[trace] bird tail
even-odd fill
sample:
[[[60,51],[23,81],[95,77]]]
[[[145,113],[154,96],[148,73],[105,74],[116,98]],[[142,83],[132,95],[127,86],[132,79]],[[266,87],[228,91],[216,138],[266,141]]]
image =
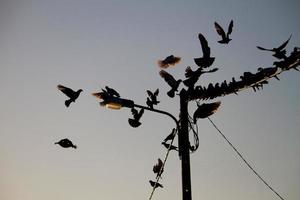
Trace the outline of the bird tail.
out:
[[[165,60],[158,60],[158,62],[157,62],[159,66],[159,67],[164,69],[169,67],[169,64],[165,62],[163,61]]]
[[[175,92],[172,88],[171,90],[167,92],[167,95],[171,98],[173,98],[175,96]]]
[[[69,106],[72,101],[72,99],[69,99],[65,101],[65,106],[68,107],[69,107]]]
[[[72,148],[76,149],[78,147],[75,145],[73,145]]]

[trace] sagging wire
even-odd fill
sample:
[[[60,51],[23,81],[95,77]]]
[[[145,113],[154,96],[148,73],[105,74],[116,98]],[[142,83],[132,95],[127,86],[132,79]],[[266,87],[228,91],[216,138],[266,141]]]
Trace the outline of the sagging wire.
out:
[[[250,164],[244,157],[236,148],[227,138],[220,130],[210,118],[208,116],[208,119],[214,127],[221,135],[232,148],[243,161],[248,167],[262,182],[274,193],[282,200],[285,200],[277,191],[270,186],[270,184],[265,181],[261,176]]]
[[[164,167],[166,162],[169,155],[169,153],[171,149],[171,147],[175,138],[176,137],[173,137],[170,144],[168,149],[167,150],[166,156],[165,156],[162,167],[161,167],[157,177],[156,176],[156,181],[153,187],[152,191],[150,195],[149,200],[151,200],[157,187],[156,186],[159,181],[159,179],[161,179],[162,172],[164,171]],[[176,132],[174,133],[175,135],[178,134],[178,129],[175,129]]]

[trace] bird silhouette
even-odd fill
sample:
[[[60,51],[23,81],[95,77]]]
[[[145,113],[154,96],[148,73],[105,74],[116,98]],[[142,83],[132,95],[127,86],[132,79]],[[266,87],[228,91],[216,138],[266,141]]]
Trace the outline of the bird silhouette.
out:
[[[220,101],[212,103],[209,103],[205,104],[207,103],[199,104],[197,101],[197,105],[198,107],[194,113],[193,118],[194,123],[196,123],[198,118],[206,118],[215,113],[219,107],[221,103]]]
[[[160,183],[152,181],[153,180],[149,180],[149,182],[151,186],[156,188],[159,187],[163,188],[163,184],[162,186]]]
[[[208,71],[204,71],[202,67],[201,67],[194,71],[189,67],[191,66],[188,66],[185,71],[185,75],[187,78],[187,79],[183,81],[184,85],[190,88],[193,87],[198,80],[199,78],[202,74],[215,72],[219,69],[217,68],[213,68],[213,69]]]
[[[61,139],[61,140],[55,143],[56,144],[57,144],[64,148],[70,148],[71,147],[76,149],[78,147],[72,143],[69,139],[65,138],[66,139]]]
[[[258,46],[256,47],[261,50],[274,52],[273,56],[276,58],[280,59],[284,59],[288,58],[286,56],[286,50],[284,49],[288,43],[291,38],[292,35],[290,35],[290,37],[282,44],[278,47],[277,48],[273,48],[271,49]]]
[[[175,80],[173,76],[167,72],[163,70],[162,69],[159,73],[162,78],[164,78],[164,79],[168,84],[171,88],[167,93],[168,96],[172,98],[175,96],[175,92],[178,91],[178,88],[180,84],[182,81],[181,79],[177,80]]]
[[[174,128],[173,127],[172,132],[162,141],[166,142],[170,140],[174,140],[173,139],[176,135],[176,129]]]
[[[147,98],[146,105],[147,103],[148,107],[153,108],[153,105],[158,105],[156,104],[160,103],[157,99],[157,97],[159,93],[159,89],[156,89],[154,93],[149,90],[147,90],[148,97]]]
[[[161,159],[159,157],[158,162],[158,163],[153,166],[153,172],[158,175],[156,177],[157,179],[159,175],[160,176],[163,172],[163,163]]]
[[[215,28],[217,32],[222,38],[220,41],[217,41],[222,44],[227,44],[232,40],[229,37],[229,36],[232,32],[233,26],[233,20],[231,20],[229,26],[228,25],[228,30],[226,34],[224,30],[217,22],[214,23],[215,27]]]
[[[75,102],[75,100],[79,97],[80,93],[84,90],[80,89],[77,91],[76,92],[72,90],[72,89],[59,84],[57,87],[60,91],[62,91],[65,95],[69,97],[69,99],[65,101],[65,106],[68,107],[69,107],[69,106],[71,102]]]
[[[105,86],[106,91],[108,95],[118,97],[120,97],[120,94],[115,90],[114,89],[107,86]]]
[[[165,68],[163,69],[170,67],[168,66],[173,66],[178,63],[180,62],[181,58],[179,57],[173,56],[175,55],[171,55],[167,57],[163,60],[158,60],[158,64],[160,68]]]
[[[136,128],[141,125],[141,122],[139,121],[142,116],[144,112],[144,109],[143,108],[139,111],[134,108],[131,108],[131,113],[132,111],[133,118],[129,118],[128,121],[130,125],[134,128]]]
[[[175,146],[167,143],[165,142],[160,143],[165,146],[165,148],[172,150],[176,150],[177,152],[178,148]]]
[[[200,40],[201,48],[202,46],[203,57],[198,58],[194,58],[194,62],[200,67],[206,68],[211,66],[213,63],[215,59],[214,57],[210,57],[210,48],[206,39],[200,32],[198,35],[198,39]]]

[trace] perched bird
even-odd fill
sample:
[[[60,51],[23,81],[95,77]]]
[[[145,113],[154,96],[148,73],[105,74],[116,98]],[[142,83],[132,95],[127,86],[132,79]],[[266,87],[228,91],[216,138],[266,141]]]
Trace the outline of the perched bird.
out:
[[[229,36],[232,32],[233,26],[233,20],[231,20],[229,26],[228,25],[228,30],[226,34],[224,30],[217,22],[214,23],[215,27],[215,28],[217,32],[222,38],[222,40],[218,41],[219,43],[223,44],[227,44],[232,40],[229,37]]]
[[[176,135],[176,130],[178,129],[173,128],[172,131],[163,141],[166,142],[170,140],[174,140],[173,139]]]
[[[198,107],[194,113],[193,118],[194,123],[196,123],[198,118],[206,118],[215,113],[218,109],[221,103],[220,101],[212,103],[209,103],[205,104],[207,103],[199,104],[197,101],[197,105]]]
[[[199,58],[194,58],[195,63],[200,67],[206,68],[211,66],[213,63],[215,59],[214,57],[210,57],[210,48],[206,39],[200,32],[198,35],[198,39],[199,39],[201,44],[203,55],[203,57]]]
[[[153,171],[156,175],[157,174],[156,178],[162,174],[163,172],[163,163],[161,159],[159,157],[158,162],[157,164],[153,166]]]
[[[71,147],[76,149],[78,147],[72,143],[69,139],[65,138],[66,139],[61,139],[61,140],[55,143],[55,144],[59,144],[61,147],[66,148],[70,148]]]
[[[84,90],[80,89],[77,91],[76,92],[69,88],[59,84],[57,87],[60,91],[62,91],[65,95],[69,97],[71,99],[66,100],[65,102],[65,106],[68,107],[69,107],[69,106],[71,102],[75,102],[75,100],[79,97],[80,93]]]
[[[157,97],[159,93],[159,89],[155,89],[157,90],[153,93],[149,90],[147,90],[148,97],[147,98],[146,105],[147,103],[148,107],[153,108],[153,105],[156,105],[161,102],[157,101]]]
[[[159,73],[162,78],[164,78],[164,79],[168,84],[171,88],[171,90],[167,92],[167,95],[172,98],[175,96],[175,92],[178,91],[178,88],[180,84],[182,81],[181,79],[177,80],[175,80],[173,76],[167,72],[163,70],[162,69]]]
[[[158,60],[158,63],[159,67],[164,68],[164,69],[170,67],[168,66],[173,66],[178,63],[180,62],[181,58],[179,57],[173,56],[175,55],[171,55],[167,57],[163,60]]]
[[[139,121],[142,116],[144,112],[144,109],[143,108],[139,111],[134,108],[131,109],[131,110],[133,117],[134,118],[129,118],[128,121],[130,125],[134,128],[136,128],[141,125],[141,122]]]
[[[152,181],[153,180],[149,180],[149,182],[151,186],[156,188],[159,187],[163,188],[163,184],[162,186],[160,183]]]
[[[184,85],[190,88],[191,87],[193,87],[198,80],[199,78],[202,74],[215,72],[219,69],[217,68],[213,68],[213,69],[208,71],[204,71],[202,67],[201,67],[194,71],[189,67],[191,66],[188,66],[185,71],[185,75],[187,78],[187,79],[183,81]]]
[[[288,43],[291,38],[292,35],[290,35],[290,36],[283,44],[276,48],[268,49],[263,47],[257,46],[257,48],[261,50],[274,52],[273,56],[276,58],[280,59],[284,59],[288,58],[286,56],[286,50],[284,49]]]
[[[105,86],[106,91],[108,95],[115,96],[116,97],[120,97],[119,93],[115,90],[114,89],[107,86]]]
[[[176,150],[177,152],[178,148],[177,147],[170,144],[168,144],[165,142],[160,143],[163,145],[168,149],[172,150]]]

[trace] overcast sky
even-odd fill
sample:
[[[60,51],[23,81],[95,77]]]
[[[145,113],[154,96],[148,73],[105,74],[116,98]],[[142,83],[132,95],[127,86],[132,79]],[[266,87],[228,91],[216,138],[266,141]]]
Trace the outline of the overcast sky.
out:
[[[179,98],[170,99],[166,94],[169,87],[158,74],[157,60],[172,54],[182,58],[181,63],[168,70],[176,78],[184,78],[184,71],[187,66],[196,69],[193,58],[202,56],[201,47],[197,37],[200,32],[207,38],[212,54],[216,59],[214,66],[219,68],[218,72],[203,77],[198,83],[202,85],[230,80],[233,76],[238,80],[244,71],[256,72],[258,67],[270,67],[275,59],[270,53],[257,50],[257,45],[269,48],[279,46],[293,34],[286,51],[290,52],[296,46],[300,46],[299,1],[295,0],[201,0],[188,1],[170,0],[162,1],[118,0],[0,0],[0,89],[1,93],[0,108],[0,200],[93,200],[97,199],[114,200],[135,200],[148,199],[151,191],[148,180],[156,178],[151,169],[158,157],[163,158],[167,151],[160,143],[175,125],[170,118],[154,113],[146,112],[141,120],[143,124],[137,130],[129,126],[127,120],[131,115],[130,110],[125,108],[117,111],[100,107],[97,100],[90,94],[107,85],[117,90],[122,97],[132,99],[139,104],[146,104],[146,90],[161,89],[158,98],[161,102],[156,108],[168,111],[178,118],[179,112]],[[263,90],[255,93],[252,89],[217,99],[222,102],[220,109],[211,118],[261,175],[287,200],[297,200],[300,196],[300,141],[299,72],[293,70],[280,74],[280,81],[271,79]],[[278,199],[245,165],[221,137],[208,120],[198,120],[200,144],[199,150],[191,154],[192,188],[193,199],[220,200],[249,200],[258,199],[263,200]],[[180,161],[177,153],[171,152],[161,182],[165,188],[156,190],[153,199],[181,199],[181,176]],[[228,46],[216,43],[220,39],[214,28],[215,20],[226,29],[231,19],[235,21],[231,40]],[[83,91],[77,101],[66,108],[64,102],[67,97],[55,88],[59,84]],[[53,144],[63,138],[69,138],[77,145],[78,149],[65,149]],[[191,115],[195,109],[195,102],[191,102],[189,107]]]

